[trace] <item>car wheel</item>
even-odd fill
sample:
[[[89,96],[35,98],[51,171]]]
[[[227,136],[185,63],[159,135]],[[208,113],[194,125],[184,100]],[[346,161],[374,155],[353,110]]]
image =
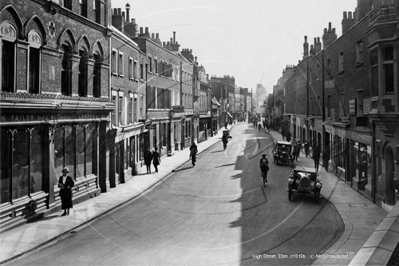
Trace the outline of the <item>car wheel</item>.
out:
[[[290,202],[292,198],[292,191],[289,187],[288,192],[288,198]]]

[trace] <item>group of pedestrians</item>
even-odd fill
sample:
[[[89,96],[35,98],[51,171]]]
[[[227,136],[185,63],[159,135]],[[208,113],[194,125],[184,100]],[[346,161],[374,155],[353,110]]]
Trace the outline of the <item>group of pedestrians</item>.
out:
[[[155,148],[151,153],[150,149],[147,149],[144,154],[144,161],[147,169],[147,173],[151,173],[151,163],[152,161],[155,169],[155,172],[158,172],[158,165],[160,164],[161,160],[159,153],[157,148]]]

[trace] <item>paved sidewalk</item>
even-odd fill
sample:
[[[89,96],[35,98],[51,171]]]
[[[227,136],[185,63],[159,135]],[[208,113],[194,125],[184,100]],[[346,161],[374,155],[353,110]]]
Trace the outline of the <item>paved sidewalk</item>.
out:
[[[60,217],[62,211],[53,213],[35,222],[25,224],[0,234],[0,263],[4,263],[12,260],[27,253],[43,247],[54,242],[60,237],[73,233],[92,222],[96,219],[122,206],[128,202],[134,199],[144,195],[170,174],[177,168],[189,161],[189,148],[175,152],[175,154],[169,157],[162,157],[160,166],[157,173],[147,174],[145,165],[138,170],[138,175],[133,176],[127,180],[125,184],[120,184],[106,193],[102,193],[98,196],[74,205],[70,212],[69,216]],[[197,143],[199,155],[207,149],[221,140],[223,130],[221,128],[216,135],[203,142]],[[153,164],[151,169],[154,170]]]
[[[378,206],[361,194],[352,188],[340,178],[329,172],[326,172],[324,168],[320,166],[319,171],[319,178],[323,185],[321,192],[322,196],[333,204],[339,213],[345,225],[345,230],[343,234],[333,246],[328,249],[325,253],[320,255],[313,265],[348,265],[387,214],[385,210]],[[301,153],[299,159],[294,163],[298,166],[314,167],[313,159],[307,158]],[[269,133],[276,140],[282,140],[282,136],[278,132],[270,131]]]

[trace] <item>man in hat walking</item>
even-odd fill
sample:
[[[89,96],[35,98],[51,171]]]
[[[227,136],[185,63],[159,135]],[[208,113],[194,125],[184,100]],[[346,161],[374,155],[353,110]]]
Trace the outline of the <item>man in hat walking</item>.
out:
[[[73,207],[72,196],[72,187],[74,186],[74,182],[72,177],[68,175],[69,171],[68,167],[64,167],[62,171],[62,176],[59,177],[58,187],[60,188],[59,195],[61,199],[61,206],[64,211],[64,212],[61,216],[69,215],[69,209]]]

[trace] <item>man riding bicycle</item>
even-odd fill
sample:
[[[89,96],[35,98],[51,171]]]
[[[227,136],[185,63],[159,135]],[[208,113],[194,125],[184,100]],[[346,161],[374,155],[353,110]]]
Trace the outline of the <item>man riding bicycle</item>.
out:
[[[267,184],[267,174],[269,169],[268,162],[269,164],[267,157],[266,159],[266,154],[262,154],[262,158],[260,160],[260,167],[262,175],[263,181],[263,185],[266,186]]]

